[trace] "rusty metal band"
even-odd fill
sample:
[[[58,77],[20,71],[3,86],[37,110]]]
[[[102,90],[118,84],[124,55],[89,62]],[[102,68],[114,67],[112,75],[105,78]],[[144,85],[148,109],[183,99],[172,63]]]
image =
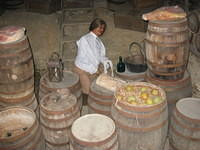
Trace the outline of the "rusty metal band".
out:
[[[188,35],[189,30],[187,29],[182,31],[170,32],[159,32],[153,31],[149,29],[147,32],[148,33],[158,35],[165,36],[169,36],[180,35],[184,35],[182,34],[187,33]]]
[[[131,118],[143,119],[148,118],[148,119],[153,117],[157,117],[161,115],[159,114],[161,114],[167,110],[167,102],[166,105],[162,107],[163,108],[159,111],[154,113],[148,113],[144,115],[145,114],[133,114],[127,113],[123,111],[116,107],[112,107],[120,114],[121,114],[126,117]]]
[[[181,137],[185,139],[188,139],[192,141],[195,141],[198,142],[196,141],[200,142],[200,138],[196,138],[189,136],[184,135],[177,131],[175,129],[173,126],[170,126],[170,128],[171,132],[172,132],[177,136]]]
[[[94,108],[91,104],[88,103],[88,107],[94,111],[98,113],[106,115],[110,115],[110,111],[105,111]]]
[[[115,146],[116,144],[117,146],[118,142],[116,139],[115,142],[108,148],[102,150],[113,150],[113,149]],[[75,146],[75,145],[71,143],[71,147],[72,146],[74,150],[81,150],[79,149]]]
[[[171,73],[167,73],[161,72],[156,71],[149,68],[150,71],[155,74],[165,76],[173,76],[177,75],[184,74],[185,70],[180,71]]]
[[[10,53],[12,54],[8,53],[10,54],[5,53],[7,54],[1,54],[0,57],[1,58],[13,57],[18,56],[21,54],[26,53],[24,52],[28,52],[32,55],[30,51],[27,50],[30,50],[30,47],[26,47],[22,49],[20,49],[22,50],[15,53]]]
[[[156,78],[151,77],[149,74],[146,74],[145,78],[149,81],[150,81],[155,84],[161,85],[162,87],[162,85],[167,86],[177,86],[177,85],[185,82],[189,82],[190,78],[190,77],[180,79],[176,80],[167,80],[167,83],[166,80],[164,80]]]
[[[182,118],[190,122],[192,122],[196,123],[200,125],[200,119],[193,119],[188,117],[184,115],[179,111],[177,110],[179,109],[175,108],[175,111],[178,117]]]
[[[88,99],[98,104],[107,106],[111,106],[113,102],[112,103],[112,99],[109,99],[109,101],[103,101],[105,100],[99,101],[101,100],[95,99],[93,96],[92,98],[90,94],[88,98]],[[95,97],[98,98],[100,97]]]
[[[145,39],[145,42],[149,44],[154,45],[161,47],[166,47],[164,48],[171,47],[178,47],[188,44],[189,40],[188,38],[187,40],[177,43],[165,43],[150,41],[149,39]]]
[[[80,112],[79,107],[77,107],[77,110],[70,115],[70,116],[58,119],[50,119],[45,116],[43,116],[40,112],[40,116],[43,120],[52,122],[56,122],[59,121],[57,122],[69,120],[73,118],[79,114]],[[47,113],[46,115],[48,115]],[[42,110],[41,109],[41,111],[42,111]]]
[[[182,21],[180,22],[172,22],[160,23],[155,21],[151,21],[147,24],[150,26],[157,27],[181,27],[186,26],[187,28],[188,23],[187,25],[187,21],[185,18],[184,20],[182,19],[180,20],[176,20],[178,21]]]
[[[121,74],[117,74],[117,76],[119,76],[121,78],[129,80],[136,80],[141,78],[141,79],[145,77],[145,75],[143,72],[142,74],[132,75],[133,76],[128,76]]]
[[[153,63],[148,60],[147,59],[147,63],[154,67],[161,67],[162,69],[165,68],[171,68],[178,67],[182,67],[186,66],[186,63],[176,64],[161,64]]]
[[[43,106],[42,105],[42,101],[40,107],[41,111],[42,111],[47,114],[54,115],[60,115],[64,113],[73,112],[75,109],[76,111],[77,106],[78,107],[77,103],[76,103],[69,108],[64,110],[56,111],[49,110]],[[43,99],[44,99],[50,95],[47,95],[42,98]]]
[[[51,145],[54,146],[59,146],[57,147],[62,146],[69,144],[69,141],[62,143],[53,143],[49,141],[46,139],[45,138],[45,142],[46,142]]]
[[[117,105],[128,110],[133,111],[131,110],[141,112],[147,112],[155,110],[161,107],[163,107],[163,105],[166,105],[167,101],[165,100],[163,100],[163,102],[159,104],[151,106],[144,107],[140,107],[132,105],[129,105],[120,101],[116,101],[116,99],[113,105]]]
[[[89,95],[96,97],[97,97],[105,99],[112,99],[113,97],[113,95],[102,95],[95,92],[90,88],[89,93]]]
[[[40,122],[41,126],[49,130],[54,131],[68,130],[70,129],[70,126],[65,127],[61,128],[53,128],[49,127],[42,122]]]
[[[71,133],[71,138],[79,144],[84,146],[91,147],[96,146],[100,146],[105,144],[109,142],[116,136],[117,136],[116,129],[115,130],[112,134],[111,136],[104,140],[97,142],[91,142],[93,143],[89,142],[83,141],[77,138]]]
[[[187,129],[193,131],[200,131],[200,128],[196,128],[187,126],[187,125],[182,123],[179,121],[178,120],[173,114],[171,117],[172,121],[170,122],[173,122],[178,125],[184,129]]]
[[[153,131],[157,129],[162,127],[168,123],[168,120],[165,120],[159,124],[155,126],[147,128],[135,128],[125,125],[122,124],[116,120],[115,121],[116,125],[123,129],[130,131],[141,132],[148,132]]]
[[[28,42],[29,44],[26,34],[21,41],[17,41],[12,43],[6,44],[0,44],[0,51],[3,50],[10,48],[13,48],[11,49],[16,48],[20,46],[25,45],[27,44],[28,46]]]
[[[0,66],[0,69],[3,70],[10,70],[10,68],[14,68],[18,66],[25,65],[27,65],[29,61],[32,62],[31,60],[33,60],[33,58],[31,54],[25,61],[14,64],[12,64],[8,66]]]

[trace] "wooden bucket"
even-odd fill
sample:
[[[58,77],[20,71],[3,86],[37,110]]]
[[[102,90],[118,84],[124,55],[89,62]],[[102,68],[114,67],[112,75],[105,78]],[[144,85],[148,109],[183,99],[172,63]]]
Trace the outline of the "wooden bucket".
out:
[[[91,85],[90,88],[88,100],[88,112],[91,113],[97,113],[109,116],[111,116],[110,110],[111,108],[111,106],[113,102],[113,97],[114,93],[113,92],[106,89],[97,85],[96,82],[96,80],[94,80]]]
[[[41,128],[40,129],[39,123],[34,112],[30,109],[26,107],[16,106],[12,106],[14,107],[8,107],[1,111],[0,114],[0,150],[31,150],[29,149],[36,150],[45,150],[45,145]]]
[[[118,150],[118,142],[115,124],[113,120],[106,116],[101,114],[89,114],[83,116],[79,118],[72,124],[71,131],[70,150]]]
[[[32,54],[28,40],[26,36],[24,36],[24,38],[19,41],[7,44],[0,44],[0,101],[8,103],[16,102],[20,102],[32,97],[34,94],[34,73],[33,58]]]
[[[46,146],[48,150],[69,150],[69,134],[70,128],[74,120],[80,117],[80,109],[75,96],[71,94],[66,96],[55,92],[56,93],[50,93],[45,96],[41,99],[40,108],[40,120],[44,135],[46,143]]]
[[[154,84],[160,87],[165,90],[167,98],[169,112],[169,116],[171,116],[171,112],[172,112],[174,107],[175,107],[176,102],[182,98],[189,97],[193,96],[192,95],[192,86],[191,79],[190,75],[188,71],[187,70],[184,74],[184,77],[182,79],[175,81],[167,81],[161,80],[157,78],[152,78],[147,72],[145,80],[150,83]]]
[[[160,88],[154,85],[144,82],[134,82],[131,84],[138,86],[143,86],[141,85],[149,86],[155,88],[159,90],[163,99],[164,100],[157,104],[147,105],[137,105],[129,104],[123,101],[118,100],[115,96],[115,103],[112,105],[111,110],[112,117],[114,120],[117,127],[118,132],[119,144],[119,149],[122,150],[131,150],[135,149],[148,150],[160,150],[164,148],[165,142],[167,136],[168,126],[168,110],[165,92]]]
[[[176,103],[176,107],[173,112],[173,116],[171,118],[170,130],[169,135],[169,140],[171,147],[173,147],[174,150],[199,150],[200,148],[200,103],[200,99],[198,98],[183,98]]]
[[[82,104],[82,92],[79,78],[78,74],[77,74],[73,72],[64,70],[63,75],[63,81],[59,82],[50,82],[48,78],[48,74],[47,73],[42,76],[40,80],[39,98],[42,99],[42,97],[49,93],[54,92],[60,89],[68,89],[72,92],[71,93],[75,95],[77,99],[80,106],[81,108]]]
[[[185,18],[183,19],[171,21],[151,21],[148,23],[148,27],[146,35],[145,46],[146,55],[148,67],[152,77],[155,77],[166,80],[177,80],[182,78],[187,67],[188,60],[189,54],[189,33],[187,19]]]

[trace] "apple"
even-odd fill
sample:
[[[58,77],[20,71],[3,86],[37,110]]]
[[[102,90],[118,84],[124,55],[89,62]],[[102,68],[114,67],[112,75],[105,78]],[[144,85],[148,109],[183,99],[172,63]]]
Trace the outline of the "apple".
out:
[[[151,91],[152,95],[158,95],[159,93],[160,92],[156,89],[154,89]]]
[[[160,103],[162,100],[163,99],[159,96],[158,96],[153,99],[153,103],[156,104]]]

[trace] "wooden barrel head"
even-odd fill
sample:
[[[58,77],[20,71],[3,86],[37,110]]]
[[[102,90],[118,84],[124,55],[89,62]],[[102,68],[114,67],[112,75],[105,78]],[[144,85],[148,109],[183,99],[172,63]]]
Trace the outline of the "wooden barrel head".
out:
[[[200,99],[198,98],[184,98],[180,100],[176,103],[176,107],[179,112],[183,115],[191,119],[200,120]]]
[[[87,114],[89,115],[85,115],[77,119],[73,124],[71,129],[73,137],[79,141],[83,142],[84,143],[96,143],[104,141],[110,138],[115,132],[115,125],[113,120],[108,117],[104,115],[98,114]]]

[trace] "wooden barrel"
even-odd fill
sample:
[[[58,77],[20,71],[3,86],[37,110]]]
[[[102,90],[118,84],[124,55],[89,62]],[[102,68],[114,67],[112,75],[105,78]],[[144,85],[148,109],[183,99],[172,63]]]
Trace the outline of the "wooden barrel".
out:
[[[188,71],[187,70],[184,74],[184,77],[182,79],[174,81],[167,81],[161,80],[157,78],[152,78],[147,72],[145,80],[150,83],[154,84],[160,87],[165,90],[167,98],[169,112],[169,116],[171,116],[171,113],[173,109],[175,106],[176,102],[182,98],[189,97],[193,96],[192,95],[192,86],[191,79],[190,75]]]
[[[183,98],[176,103],[176,107],[173,112],[173,116],[171,118],[171,122],[169,136],[169,140],[171,147],[173,147],[174,150],[199,150],[200,148],[200,103],[200,99],[198,98]]]
[[[44,135],[46,143],[47,150],[69,150],[69,134],[70,128],[74,120],[80,117],[80,109],[75,96],[71,94],[69,95],[62,95],[58,93],[54,92],[48,94],[41,99],[40,106],[40,120]]]
[[[79,118],[72,124],[71,131],[70,150],[118,150],[118,142],[115,124],[113,120],[106,116],[101,114],[88,114]]]
[[[127,103],[116,98],[116,92],[115,95],[115,103],[112,105],[111,110],[112,118],[114,119],[116,126],[117,126],[120,150],[131,150],[135,149],[148,150],[162,150],[164,147],[168,129],[168,110],[165,92],[160,88],[154,85],[144,82],[133,82],[132,84],[139,87],[143,87],[143,85],[152,87],[160,91],[163,100],[157,104],[147,105],[136,105]]]
[[[18,106],[11,106],[13,107],[8,107],[1,111],[0,114],[0,150],[31,150],[29,149],[36,150],[45,150],[45,145],[41,128],[40,129],[39,123],[34,112],[30,109],[26,107]]]
[[[111,106],[113,102],[113,97],[114,93],[113,92],[106,89],[97,85],[96,82],[96,80],[94,80],[91,85],[90,88],[88,100],[88,112],[91,113],[97,113],[109,116],[111,116],[110,109],[111,111]]]
[[[148,67],[152,77],[155,77],[166,80],[175,80],[180,79],[182,78],[187,67],[188,60],[189,54],[189,33],[187,19],[185,18],[183,19],[171,21],[151,21],[148,23],[148,27],[146,35],[145,46],[146,55]]]
[[[190,30],[190,32],[194,33],[198,33],[200,29],[200,9],[195,9],[197,10],[190,11],[187,17],[188,19],[188,26]]]
[[[42,97],[49,93],[54,92],[60,89],[68,89],[72,92],[71,93],[75,95],[77,99],[80,106],[82,106],[82,92],[79,78],[78,74],[75,73],[70,71],[64,70],[63,75],[64,76],[62,81],[60,82],[50,82],[47,73],[42,76],[40,80],[40,84],[39,95],[40,99],[42,99]]]
[[[24,36],[24,38],[19,41],[7,44],[0,44],[0,101],[3,101],[8,103],[11,102],[20,102],[27,98],[31,98],[34,94],[34,73],[33,58],[32,54],[28,40],[26,36]]]

